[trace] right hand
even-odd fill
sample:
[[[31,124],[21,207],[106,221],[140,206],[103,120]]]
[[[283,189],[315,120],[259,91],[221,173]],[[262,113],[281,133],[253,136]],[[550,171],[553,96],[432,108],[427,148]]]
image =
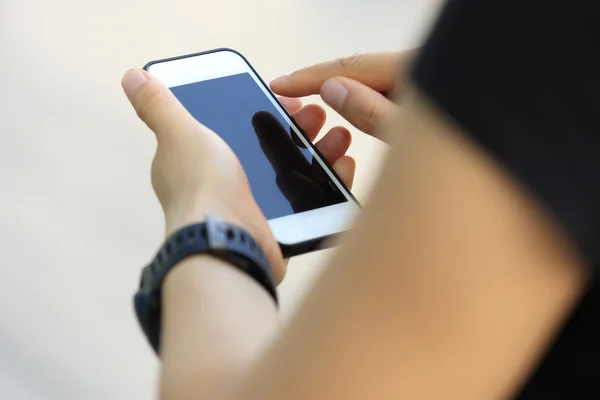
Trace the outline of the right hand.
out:
[[[407,69],[408,61],[413,55],[412,51],[398,52],[358,54],[304,68],[276,79],[270,85],[272,90],[278,95],[293,98],[319,94],[324,101],[350,123],[360,130],[374,136],[379,136],[381,127],[400,107],[390,99],[402,93],[402,89],[405,85],[404,74]]]

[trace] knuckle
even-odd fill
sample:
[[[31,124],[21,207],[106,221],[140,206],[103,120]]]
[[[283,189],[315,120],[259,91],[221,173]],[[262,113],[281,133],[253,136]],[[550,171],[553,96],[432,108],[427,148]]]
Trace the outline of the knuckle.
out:
[[[362,55],[360,53],[356,53],[350,55],[339,58],[336,61],[337,65],[343,70],[353,69],[354,68],[359,64],[362,59]]]
[[[359,123],[363,130],[368,131],[372,130],[376,126],[378,122],[378,116],[377,109],[378,105],[376,100],[374,97],[366,100],[360,112],[358,117]]]

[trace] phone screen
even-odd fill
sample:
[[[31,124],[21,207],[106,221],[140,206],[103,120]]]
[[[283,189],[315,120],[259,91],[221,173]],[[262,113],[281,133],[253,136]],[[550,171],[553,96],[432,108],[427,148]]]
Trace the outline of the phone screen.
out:
[[[347,198],[310,149],[306,148],[295,129],[290,125],[271,100],[249,73],[240,73],[169,88],[195,118],[223,138],[239,158],[248,178],[253,195],[268,220],[345,202]]]

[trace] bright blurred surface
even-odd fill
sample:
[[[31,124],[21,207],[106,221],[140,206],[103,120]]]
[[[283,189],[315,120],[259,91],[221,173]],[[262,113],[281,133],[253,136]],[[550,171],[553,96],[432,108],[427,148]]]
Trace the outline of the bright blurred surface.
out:
[[[244,53],[266,80],[300,67],[350,53],[407,48],[420,43],[439,0],[357,0],[251,1],[233,0],[207,1],[109,0],[99,1],[63,0],[1,0],[0,5],[0,207],[0,398],[13,400],[54,399],[149,399],[155,397],[157,361],[144,340],[134,317],[131,303],[140,270],[163,239],[163,217],[150,185],[149,172],[154,149],[153,134],[137,120],[121,90],[120,77],[127,68],[143,65],[150,60],[220,47],[232,47]],[[283,316],[288,319],[331,252],[325,251],[293,259],[281,291]],[[364,201],[386,147],[364,134],[355,133],[351,153],[358,161],[355,194]],[[343,123],[337,115],[331,115],[327,126]]]

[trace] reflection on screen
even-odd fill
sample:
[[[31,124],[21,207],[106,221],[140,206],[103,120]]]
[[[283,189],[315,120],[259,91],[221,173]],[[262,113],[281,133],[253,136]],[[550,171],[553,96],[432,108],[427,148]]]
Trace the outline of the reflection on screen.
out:
[[[175,95],[195,118],[221,136],[233,150],[240,160],[248,177],[253,194],[267,219],[271,219],[340,203],[347,200],[308,149],[306,149],[287,123],[261,89],[248,73],[234,75],[171,88]]]

